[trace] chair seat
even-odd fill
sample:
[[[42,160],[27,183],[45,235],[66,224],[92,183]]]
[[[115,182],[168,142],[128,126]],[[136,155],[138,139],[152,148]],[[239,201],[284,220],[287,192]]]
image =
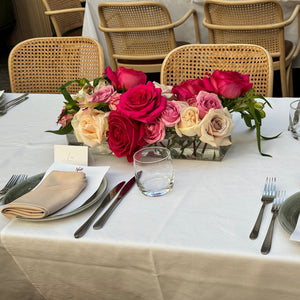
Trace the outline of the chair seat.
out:
[[[294,46],[293,42],[289,41],[290,40],[285,40],[285,57],[288,57],[292,50]],[[273,57],[273,61],[276,62],[274,61],[279,61],[279,57]]]
[[[82,27],[78,27],[80,28],[76,28],[67,32],[62,35],[64,36],[82,36]]]

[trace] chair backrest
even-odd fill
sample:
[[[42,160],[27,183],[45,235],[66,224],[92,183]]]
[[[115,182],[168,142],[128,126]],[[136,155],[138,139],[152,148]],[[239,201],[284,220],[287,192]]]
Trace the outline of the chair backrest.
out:
[[[50,16],[51,21],[57,36],[81,35],[81,29],[83,25],[84,9],[81,4],[81,0],[42,0],[46,10],[45,13]],[[72,12],[66,10],[75,10]]]
[[[50,37],[46,38],[35,38],[23,41],[16,45],[10,53],[8,61],[9,73],[11,88],[11,92],[50,93],[61,93],[58,89],[61,85],[69,81],[84,78],[91,80],[100,76],[104,71],[105,65],[103,48],[96,40],[86,37]],[[67,88],[70,93],[77,93],[80,88],[75,82]]]
[[[104,2],[100,3],[98,8],[99,12],[100,22],[99,28],[104,31],[110,58],[111,67],[115,69],[120,65],[116,65],[116,59],[122,60],[149,60],[150,65],[155,60],[163,60],[165,56],[168,52],[176,47],[175,37],[173,28],[158,30],[153,30],[153,27],[170,24],[172,23],[168,10],[163,4],[153,1],[139,1],[137,2]],[[149,29],[146,27],[152,27]]]
[[[229,43],[230,44],[236,43],[257,44],[267,49],[270,53],[272,57],[279,57],[281,52],[284,58],[284,26],[274,27],[273,25],[283,21],[283,15],[281,6],[277,0],[226,1],[220,0],[206,0],[204,4],[205,18],[203,24],[208,27],[209,37],[210,43],[221,44]]]
[[[173,86],[189,79],[202,78],[206,76],[206,73],[212,74],[216,70],[236,71],[244,74],[248,74],[252,83],[254,84],[255,92],[261,94],[266,97],[271,97],[273,88],[273,74],[272,59],[269,53],[262,46],[242,44],[192,44],[179,47],[170,52],[166,57],[163,63],[161,71],[161,83],[167,85]]]

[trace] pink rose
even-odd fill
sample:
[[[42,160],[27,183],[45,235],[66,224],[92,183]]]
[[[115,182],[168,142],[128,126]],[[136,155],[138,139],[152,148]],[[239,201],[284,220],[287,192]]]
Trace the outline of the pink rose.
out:
[[[149,82],[145,85],[139,85],[136,87],[129,89],[128,91],[121,95],[119,104],[117,110],[122,114],[132,119],[145,123],[150,123],[161,115],[162,111],[166,108],[167,101],[165,97],[161,96],[161,89],[155,88],[153,82]]]
[[[143,131],[143,126],[141,126],[141,123],[135,121],[123,115],[116,111],[111,111],[109,115],[108,120],[109,130],[107,134],[108,138],[108,143],[110,148],[117,157],[127,156],[128,163],[133,161],[133,154],[143,146],[146,144],[142,141]]]
[[[143,140],[144,140],[146,144],[151,144],[153,143],[162,141],[165,137],[165,128],[164,124],[161,119],[157,119],[153,121],[153,122],[145,124]]]
[[[195,79],[191,79],[186,81],[181,82],[179,85],[175,85],[172,89],[172,93],[176,96],[179,101],[186,101],[190,104],[188,105],[193,105],[196,101],[195,97],[200,91],[204,89],[203,81],[199,78]]]
[[[196,98],[196,106],[199,110],[199,115],[200,119],[203,119],[204,117],[208,112],[211,108],[218,109],[219,109],[223,108],[222,104],[219,98],[216,94],[203,91],[200,91]]]
[[[114,87],[118,90],[127,90],[140,84],[145,84],[147,80],[147,78],[146,74],[141,71],[137,71],[133,69],[129,69],[122,67],[118,68],[114,73],[111,68],[111,67],[108,66],[105,70],[104,74],[106,74]]]
[[[181,106],[179,102],[175,101],[167,101],[167,104],[165,109],[162,113],[161,115],[161,119],[165,126],[168,127],[173,127],[177,123],[180,121],[180,116]]]
[[[233,99],[239,96],[243,95],[253,87],[253,84],[249,82],[249,75],[245,75],[238,73],[240,72],[226,71],[217,70],[213,72],[210,78],[211,85],[213,86],[215,93],[222,96],[226,98]]]
[[[119,93],[115,93],[110,97],[109,102],[109,107],[111,111],[114,110],[118,109],[117,108],[118,103],[119,105],[120,99],[121,94]]]
[[[58,118],[57,123],[61,125],[63,127],[64,127],[70,123],[74,116],[74,114],[72,114],[68,113],[64,115],[64,114],[66,111],[65,107],[64,107],[61,112]]]
[[[113,86],[109,85],[106,86],[101,88],[91,96],[88,100],[88,102],[99,103],[108,103],[110,98],[113,94],[115,92]]]

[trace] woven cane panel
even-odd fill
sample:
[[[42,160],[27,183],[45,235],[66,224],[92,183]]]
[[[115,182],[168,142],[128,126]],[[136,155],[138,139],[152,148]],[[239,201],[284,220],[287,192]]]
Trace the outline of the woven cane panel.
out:
[[[110,5],[99,7],[100,18],[103,26],[110,28],[142,28],[171,24],[169,13],[161,7],[149,4],[140,5],[136,5],[132,3],[126,4],[124,4],[109,6]],[[154,31],[137,31],[117,33],[109,33],[113,49],[114,54],[130,56],[146,56],[167,54],[172,48],[172,40],[175,44],[174,38],[170,34],[170,30],[156,30]]]
[[[89,38],[71,37],[64,37],[62,38],[40,38],[28,40],[20,43],[11,51],[9,59],[9,65],[10,79],[12,92],[49,93],[61,93],[58,89],[61,85],[71,80],[79,79],[83,77],[92,80],[100,76],[104,70],[104,59],[103,50],[99,43],[94,40]],[[80,89],[77,84],[73,84],[68,89],[70,93],[76,93]]]
[[[254,83],[255,91],[265,96],[272,96],[273,72],[272,63],[268,54],[263,48],[253,45],[203,45],[188,45],[175,49],[166,57],[162,66],[161,75],[161,83],[168,85],[174,85],[186,80],[205,77],[207,72],[211,74],[215,70],[219,69],[221,70],[236,71],[245,74],[249,74],[251,83]]]
[[[53,18],[54,18],[62,34],[80,27],[82,27],[84,14],[83,12],[71,12],[73,13],[58,14],[52,17]],[[47,0],[48,5],[50,8],[50,10],[59,10],[71,8],[82,8],[80,0]]]
[[[207,7],[209,14],[208,20],[213,24],[234,26],[238,29],[240,25],[249,25],[253,30],[212,30],[213,40],[210,42],[219,44],[228,43],[238,43],[257,44],[267,49],[271,53],[279,53],[279,37],[280,29],[256,30],[254,25],[272,24],[281,22],[283,20],[281,8],[279,4],[274,2],[265,2],[246,4],[250,1],[244,1],[244,4],[239,4],[235,1],[232,2],[224,1],[224,4],[212,3],[207,3]]]

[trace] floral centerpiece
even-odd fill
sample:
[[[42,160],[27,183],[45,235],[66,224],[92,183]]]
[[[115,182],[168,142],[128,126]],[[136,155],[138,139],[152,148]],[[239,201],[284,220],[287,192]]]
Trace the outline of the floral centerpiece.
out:
[[[102,77],[90,82],[86,79],[74,80],[82,87],[77,95],[71,96],[66,89],[73,81],[67,83],[60,87],[65,99],[64,106],[57,122],[61,127],[57,130],[48,132],[59,134],[66,134],[73,131],[78,141],[92,147],[107,143],[111,151],[118,157],[126,156],[128,161],[132,162],[134,153],[141,148],[148,145],[166,142],[165,147],[173,148],[175,139],[182,149],[192,145],[196,149],[202,143],[215,147],[231,145],[231,132],[234,126],[231,115],[232,112],[239,112],[249,128],[256,129],[258,150],[263,155],[268,155],[261,152],[261,121],[265,116],[264,108],[265,104],[270,105],[265,98],[254,93],[253,84],[249,82],[249,76],[237,72],[217,70],[203,78],[191,79],[172,87],[148,81],[146,76],[143,72],[121,67],[114,72],[111,68],[107,67]],[[257,99],[263,100],[259,103]]]

